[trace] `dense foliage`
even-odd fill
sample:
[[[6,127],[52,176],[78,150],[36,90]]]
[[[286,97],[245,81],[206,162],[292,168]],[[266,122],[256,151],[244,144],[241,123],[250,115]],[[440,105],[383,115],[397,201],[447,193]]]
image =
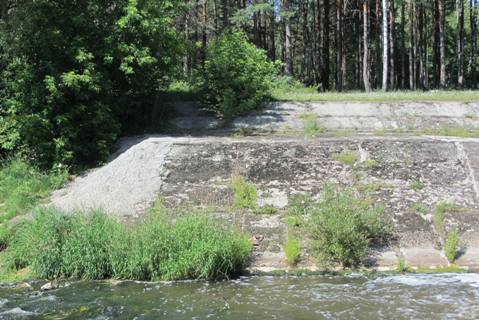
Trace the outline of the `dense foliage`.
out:
[[[168,84],[176,67],[181,48],[173,22],[180,4],[173,0],[160,1],[146,0],[81,0],[75,1],[40,0],[36,1],[15,1],[5,15],[0,18],[0,73],[0,152],[21,151],[45,166],[58,163],[70,165],[88,164],[106,158],[117,136],[132,123],[140,123],[149,116],[148,112],[159,90]]]
[[[222,279],[234,276],[241,272],[248,261],[251,250],[251,245],[247,237],[231,229],[225,228],[205,217],[194,215],[178,219],[174,224],[166,222],[160,213],[153,214],[144,222],[129,228],[99,212],[94,212],[88,215],[67,215],[51,210],[43,209],[37,212],[33,220],[24,222],[16,231],[12,237],[7,258],[9,266],[16,269],[30,266],[35,276],[43,278],[103,279],[108,278],[148,280],[205,279]]]
[[[346,267],[357,266],[364,263],[369,254],[372,247],[385,242],[390,234],[390,228],[383,218],[383,209],[376,205],[372,205],[359,198],[356,198],[350,190],[345,190],[341,191],[329,185],[324,192],[321,199],[312,213],[312,218],[309,224],[313,239],[313,246],[316,253],[322,260],[329,261],[338,262]]]
[[[40,171],[37,167],[31,165],[26,162],[19,159],[13,159],[0,165],[0,223],[3,223],[20,214],[24,214],[33,208],[39,201],[45,197],[52,191],[60,187],[64,184],[68,177],[66,170],[59,168],[45,172]]]
[[[274,63],[268,60],[264,52],[248,42],[247,38],[242,32],[230,31],[224,33],[216,39],[212,41],[208,47],[204,69],[204,84],[203,91],[205,100],[210,109],[228,119],[262,107],[268,98],[276,72]]]

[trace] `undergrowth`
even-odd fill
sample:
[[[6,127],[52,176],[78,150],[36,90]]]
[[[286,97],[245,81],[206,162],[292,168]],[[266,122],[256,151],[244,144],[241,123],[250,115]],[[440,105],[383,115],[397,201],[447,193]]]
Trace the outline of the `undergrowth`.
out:
[[[67,171],[63,169],[54,170],[47,172],[43,172],[39,169],[20,159],[12,159],[3,163],[0,167],[0,223],[3,223],[18,215],[23,214],[32,209],[40,200],[49,195],[49,193],[63,185],[66,181],[68,177]]]
[[[102,279],[109,278],[143,280],[150,281],[156,280],[205,279],[213,280],[229,278],[240,273],[247,263],[251,250],[251,245],[247,237],[230,228],[226,228],[201,215],[191,215],[179,219],[174,223],[166,222],[160,209],[150,215],[146,220],[134,226],[126,226],[100,212],[93,212],[89,214],[67,215],[52,209],[41,209],[35,213],[34,219],[23,222],[15,232],[7,252],[6,263],[10,270],[18,270],[29,266],[34,277],[51,279],[60,278],[87,279]]]
[[[325,189],[320,200],[313,211],[309,226],[313,239],[313,250],[320,260],[328,262],[338,262],[344,267],[355,267],[363,264],[374,246],[382,245],[387,242],[392,232],[391,226],[383,219],[383,208],[374,203],[368,202],[355,196],[352,190],[342,190],[329,184]]]

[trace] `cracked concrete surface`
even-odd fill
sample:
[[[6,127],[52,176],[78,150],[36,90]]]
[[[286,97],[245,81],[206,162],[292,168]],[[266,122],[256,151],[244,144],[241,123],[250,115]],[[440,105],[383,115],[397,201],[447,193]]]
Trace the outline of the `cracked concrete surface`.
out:
[[[107,165],[86,173],[52,196],[52,204],[64,210],[87,210],[91,208],[102,208],[109,213],[126,218],[141,216],[158,196],[162,196],[170,207],[207,207],[212,215],[236,225],[248,233],[265,237],[254,253],[253,268],[266,271],[286,267],[282,248],[286,237],[285,212],[293,194],[308,192],[318,196],[326,183],[331,182],[346,186],[356,185],[370,188],[375,200],[384,204],[387,217],[393,222],[398,238],[394,245],[375,253],[376,267],[381,270],[394,268],[401,257],[411,266],[432,267],[448,265],[441,248],[443,240],[437,234],[432,221],[435,207],[439,202],[451,202],[466,208],[460,213],[445,213],[445,230],[459,229],[462,252],[456,263],[469,269],[479,269],[479,139],[470,139],[435,137],[379,137],[361,135],[341,138],[325,138],[277,137],[269,136],[234,138],[209,136],[199,137],[183,137],[149,136],[124,139],[118,152]],[[280,125],[294,125],[304,111],[316,113],[330,129],[354,128],[359,131],[398,127],[413,130],[423,127],[449,125],[478,127],[479,109],[478,104],[406,104],[393,107],[389,104],[305,104],[278,103],[269,112],[290,113]],[[232,173],[242,175],[254,183],[259,191],[259,204],[268,204],[277,207],[278,213],[272,216],[256,215],[247,211],[231,212],[232,193],[229,186]],[[332,155],[346,151],[357,153],[357,161],[353,166],[343,164],[333,159]],[[254,116],[238,119],[232,126],[240,125],[244,120],[250,125],[263,125],[261,117],[268,117],[268,110],[264,116]],[[305,249],[299,267],[313,269],[317,267]],[[416,191],[411,185],[419,180],[424,187]],[[414,204],[420,204],[424,209],[419,213]],[[373,159],[374,167],[365,165]]]

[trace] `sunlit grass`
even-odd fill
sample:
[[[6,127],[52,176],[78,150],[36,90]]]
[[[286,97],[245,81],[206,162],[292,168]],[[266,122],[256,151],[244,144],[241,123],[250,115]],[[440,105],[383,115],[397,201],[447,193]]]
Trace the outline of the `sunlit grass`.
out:
[[[282,87],[273,89],[272,95],[275,100],[282,101],[296,101],[305,102],[309,101],[314,102],[379,102],[475,102],[479,101],[479,90],[472,90],[461,91],[453,90],[447,91],[433,90],[425,92],[421,91],[398,91],[386,92],[378,91],[366,93],[367,92],[352,91],[339,93],[337,92],[319,92],[313,87],[306,87],[284,88]]]

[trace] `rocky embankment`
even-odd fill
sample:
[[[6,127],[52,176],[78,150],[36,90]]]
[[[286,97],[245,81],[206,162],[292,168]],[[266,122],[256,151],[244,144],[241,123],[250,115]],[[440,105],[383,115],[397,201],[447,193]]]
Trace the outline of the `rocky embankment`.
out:
[[[252,269],[260,270],[287,269],[283,250],[287,229],[285,218],[292,198],[298,194],[318,195],[327,183],[331,183],[367,191],[376,202],[383,204],[388,219],[394,226],[396,238],[388,247],[377,251],[373,257],[372,266],[378,269],[394,269],[402,259],[410,266],[421,267],[447,266],[448,262],[442,251],[444,240],[434,222],[434,216],[441,204],[450,204],[455,210],[443,210],[444,231],[458,229],[461,249],[456,264],[464,268],[479,269],[479,139],[404,135],[379,136],[373,131],[380,129],[402,129],[409,132],[426,128],[455,127],[472,128],[478,126],[479,106],[474,104],[437,104],[397,105],[397,110],[390,105],[360,105],[328,104],[306,105],[289,103],[273,107],[263,116],[239,119],[237,123],[259,129],[266,127],[274,134],[249,137],[226,137],[224,127],[220,138],[217,129],[203,122],[212,131],[205,130],[202,137],[149,136],[124,139],[120,150],[108,164],[85,174],[52,196],[51,203],[65,210],[85,210],[89,208],[102,208],[109,213],[128,219],[140,217],[159,196],[164,199],[171,212],[200,210],[234,224],[254,237],[256,243]],[[232,175],[240,175],[253,183],[258,191],[258,206],[271,205],[278,210],[272,214],[256,214],[250,210],[231,210],[233,194],[230,185]],[[316,115],[318,123],[330,132],[335,130],[354,129],[354,133],[341,137],[324,137],[305,138],[301,133],[302,127],[301,115],[305,113]],[[315,264],[305,249],[298,267],[315,269]],[[273,117],[264,122],[269,112],[283,112],[282,117]],[[273,135],[284,129],[293,132],[289,137]],[[176,124],[186,123],[180,114]],[[370,113],[365,110],[377,110]]]

